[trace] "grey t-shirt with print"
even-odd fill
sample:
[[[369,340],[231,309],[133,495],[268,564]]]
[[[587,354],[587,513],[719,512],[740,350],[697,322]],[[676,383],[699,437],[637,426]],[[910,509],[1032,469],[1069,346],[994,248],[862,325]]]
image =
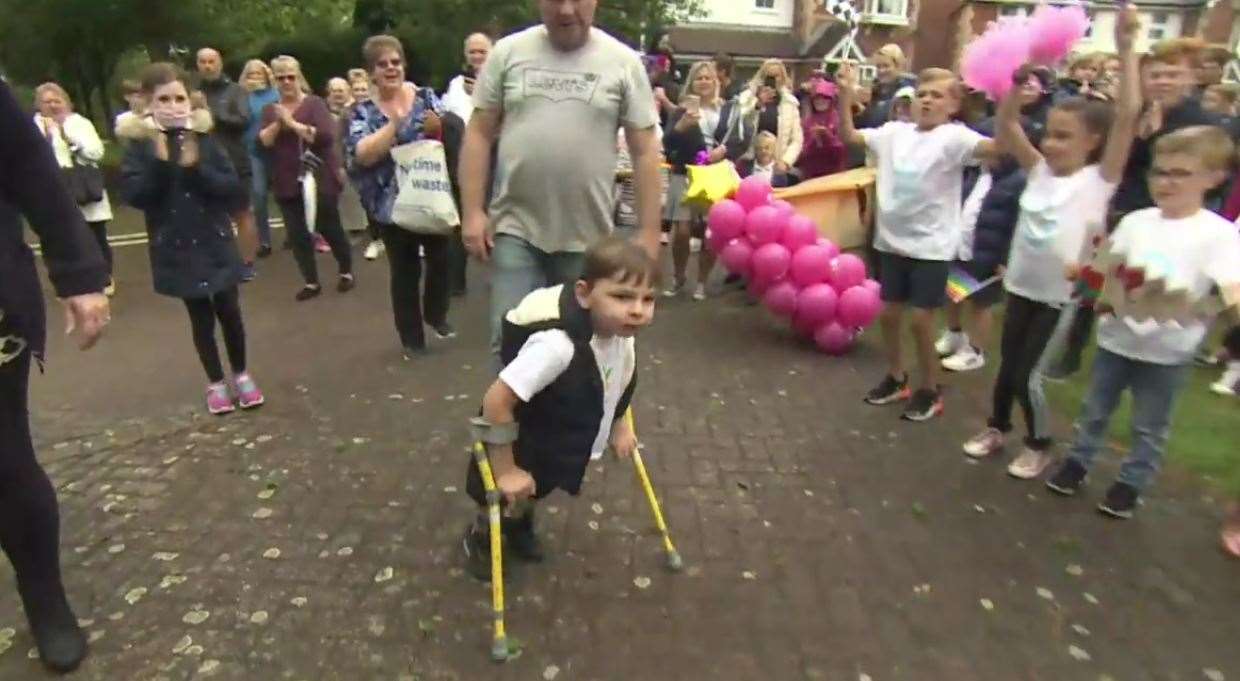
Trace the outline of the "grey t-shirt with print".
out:
[[[490,215],[494,232],[520,237],[544,252],[582,252],[613,229],[613,190],[617,157],[616,134],[620,126],[643,130],[655,126],[658,119],[651,87],[638,54],[605,32],[593,27],[585,46],[568,53],[554,48],[544,26],[539,25],[499,40],[486,61],[473,96],[476,108],[500,113],[502,120]]]

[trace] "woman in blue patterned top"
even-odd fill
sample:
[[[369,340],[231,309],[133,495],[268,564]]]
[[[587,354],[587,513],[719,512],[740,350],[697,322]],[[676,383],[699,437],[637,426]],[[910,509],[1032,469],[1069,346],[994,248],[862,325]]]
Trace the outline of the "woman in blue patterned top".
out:
[[[391,223],[391,211],[397,192],[395,164],[389,153],[394,146],[440,136],[442,107],[433,90],[406,82],[404,51],[400,42],[391,36],[379,35],[367,39],[362,51],[374,86],[374,97],[354,107],[346,141],[346,151],[350,175],[370,219],[379,226],[391,270],[391,293],[394,319],[406,360],[426,352],[423,319],[442,340],[456,335],[447,321],[449,272],[448,263],[448,237],[413,233]],[[425,293],[419,302],[419,287],[422,265],[418,250],[424,251],[426,263]]]

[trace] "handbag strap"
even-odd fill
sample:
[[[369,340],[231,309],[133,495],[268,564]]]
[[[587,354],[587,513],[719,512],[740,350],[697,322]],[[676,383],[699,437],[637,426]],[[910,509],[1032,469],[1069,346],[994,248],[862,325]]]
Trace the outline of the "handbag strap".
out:
[[[64,124],[58,124],[57,127],[60,138],[65,144],[67,149],[70,162],[69,168],[74,168],[79,165],[76,161],[75,157],[76,155],[71,144],[64,131]]]

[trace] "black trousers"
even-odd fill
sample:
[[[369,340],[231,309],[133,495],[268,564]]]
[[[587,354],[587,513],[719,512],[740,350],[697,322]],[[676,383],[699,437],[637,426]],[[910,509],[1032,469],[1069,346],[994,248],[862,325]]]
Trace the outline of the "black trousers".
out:
[[[100,221],[87,223],[90,230],[101,248],[107,267],[109,275],[112,273],[113,263],[113,253],[107,237],[107,221]]]
[[[390,282],[394,321],[402,346],[412,349],[425,348],[424,320],[433,326],[446,322],[449,304],[449,274],[448,241],[450,237],[416,234],[391,224],[381,224],[380,228],[391,273]],[[422,260],[419,256],[419,246],[425,251],[425,283],[422,289]]]
[[[1236,361],[1240,361],[1240,325],[1236,325],[1230,329],[1228,333],[1224,336],[1222,344],[1224,348],[1227,352],[1230,360]]]
[[[301,198],[284,199],[280,198],[278,202],[293,249],[298,268],[307,284],[318,285],[319,281],[313,242],[307,223],[303,202]],[[340,274],[350,274],[352,269],[352,258],[351,249],[342,225],[338,205],[338,197],[321,193],[317,196],[316,219],[316,231],[323,236],[331,248],[332,253],[337,262]]]
[[[225,379],[215,338],[215,321],[219,320],[230,365],[235,376],[246,370],[246,344],[244,327],[239,302],[239,290],[234,286],[210,297],[183,299],[190,317],[194,344],[201,362],[210,382],[215,383]]]
[[[463,242],[460,228],[458,227],[451,236],[447,237],[449,241],[450,281],[450,289],[453,294],[464,294],[467,289],[467,279],[466,275],[468,260],[468,254],[465,249]]]
[[[1028,433],[1024,443],[1032,449],[1045,450],[1051,445],[1049,411],[1042,389],[1043,375],[1051,358],[1062,344],[1062,340],[1053,339],[1064,313],[1061,309],[1009,293],[1001,342],[1001,361],[993,393],[993,411],[988,425],[1006,433],[1012,429],[1011,416],[1014,402],[1019,401],[1024,414]]]
[[[35,456],[28,421],[28,384],[31,356],[29,349],[0,365],[0,546],[13,566],[24,607],[33,627],[37,629],[50,624],[68,626],[73,617],[65,596],[60,570],[58,506],[53,486]],[[0,321],[0,340],[8,334],[5,324]],[[3,350],[13,351],[13,341],[8,339]]]

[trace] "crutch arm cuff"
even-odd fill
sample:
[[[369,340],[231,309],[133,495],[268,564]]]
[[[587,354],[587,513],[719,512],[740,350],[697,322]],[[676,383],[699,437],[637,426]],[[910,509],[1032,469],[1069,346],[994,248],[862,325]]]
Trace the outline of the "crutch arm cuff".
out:
[[[470,419],[470,428],[473,439],[488,445],[509,445],[517,440],[519,429],[518,423],[514,422],[502,424],[493,424],[484,417],[476,416]]]

